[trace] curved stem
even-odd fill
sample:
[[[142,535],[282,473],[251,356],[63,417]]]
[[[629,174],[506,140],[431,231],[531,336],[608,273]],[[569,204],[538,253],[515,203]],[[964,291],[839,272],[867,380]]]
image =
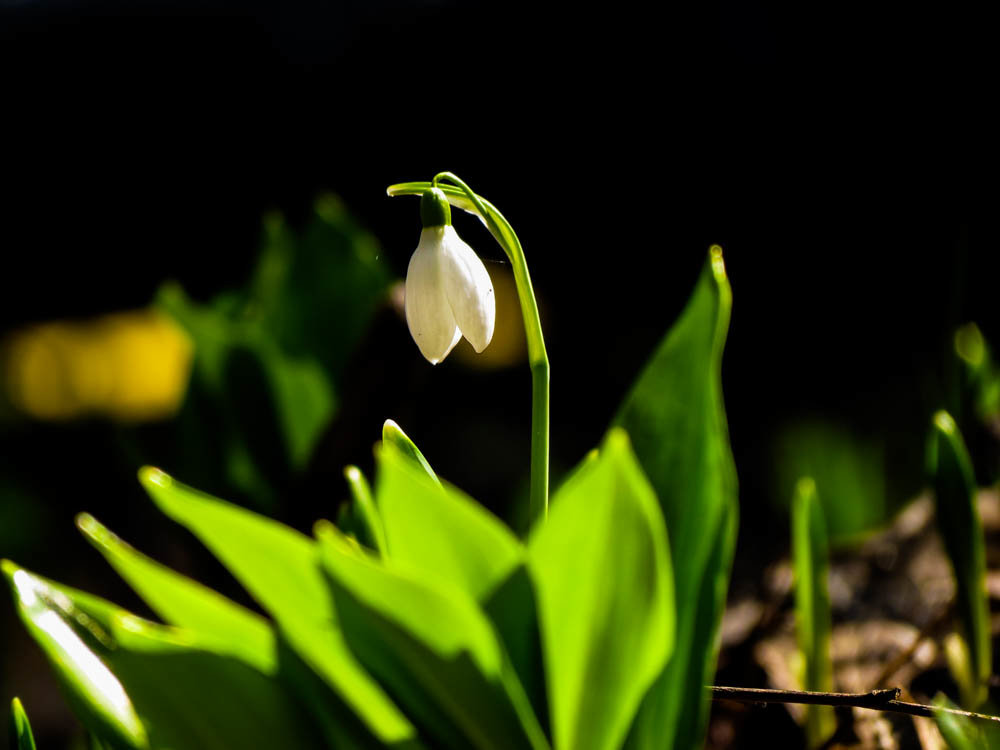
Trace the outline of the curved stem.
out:
[[[530,507],[532,520],[546,517],[548,509],[549,441],[549,366],[537,304],[522,247],[511,225],[493,205],[473,192],[466,183],[450,172],[442,172],[435,176],[431,183],[421,182],[406,183],[390,186],[387,191],[390,196],[422,194],[433,186],[442,189],[451,204],[480,216],[511,262],[525,328],[529,363],[532,379],[532,413]],[[453,184],[438,184],[444,179]]]

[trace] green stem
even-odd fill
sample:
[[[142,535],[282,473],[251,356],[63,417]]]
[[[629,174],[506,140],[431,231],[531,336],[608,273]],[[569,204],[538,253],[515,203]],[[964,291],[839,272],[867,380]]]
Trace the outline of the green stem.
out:
[[[443,172],[435,176],[432,182],[415,182],[392,185],[386,190],[390,196],[407,195],[421,195],[433,187],[438,187],[444,192],[450,203],[466,211],[478,214],[507,256],[511,263],[524,323],[532,382],[532,414],[530,508],[532,521],[546,517],[548,509],[549,453],[549,366],[538,308],[522,247],[511,225],[493,205],[473,192],[466,183],[450,172]],[[438,184],[442,179],[454,184]]]

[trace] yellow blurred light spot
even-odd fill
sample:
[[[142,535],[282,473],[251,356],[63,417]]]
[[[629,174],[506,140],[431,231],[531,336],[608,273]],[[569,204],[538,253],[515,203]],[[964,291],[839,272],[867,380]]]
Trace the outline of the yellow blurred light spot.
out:
[[[492,281],[496,303],[496,323],[492,340],[482,353],[477,354],[470,344],[464,338],[455,348],[454,355],[463,365],[480,369],[498,369],[519,364],[526,358],[527,350],[523,320],[515,282],[509,266],[487,265],[487,269]]]
[[[142,421],[166,418],[177,412],[186,390],[192,360],[192,343],[171,320],[155,310],[139,310],[116,313],[83,322],[52,322],[31,326],[12,335],[3,345],[3,383],[10,402],[25,415],[44,420],[65,420],[94,414],[124,421]]]

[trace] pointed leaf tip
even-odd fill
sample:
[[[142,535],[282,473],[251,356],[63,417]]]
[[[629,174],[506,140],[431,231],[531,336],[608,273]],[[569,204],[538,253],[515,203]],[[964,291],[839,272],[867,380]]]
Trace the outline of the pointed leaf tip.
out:
[[[28,718],[19,697],[14,697],[11,703],[10,726],[10,745],[13,750],[37,750]]]
[[[155,485],[159,487],[166,488],[170,486],[173,481],[172,477],[156,467],[148,466],[144,466],[138,471],[139,480],[144,486]]]
[[[941,410],[934,414],[933,418],[933,422],[936,429],[949,436],[955,433],[957,428],[954,420],[948,412]]]

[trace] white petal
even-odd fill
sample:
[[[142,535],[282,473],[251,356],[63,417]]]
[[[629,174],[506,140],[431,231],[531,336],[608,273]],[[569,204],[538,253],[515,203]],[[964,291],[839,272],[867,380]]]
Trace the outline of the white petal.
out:
[[[404,304],[407,323],[412,336],[421,352],[433,365],[444,359],[462,336],[457,325],[442,284],[441,260],[444,255],[442,245],[443,227],[424,228],[421,234],[420,242],[409,263],[406,280]]]
[[[493,286],[485,266],[473,249],[460,238],[452,226],[446,226],[444,230],[441,276],[445,293],[455,320],[461,332],[477,352],[482,352],[491,341],[495,324],[495,298]]]

